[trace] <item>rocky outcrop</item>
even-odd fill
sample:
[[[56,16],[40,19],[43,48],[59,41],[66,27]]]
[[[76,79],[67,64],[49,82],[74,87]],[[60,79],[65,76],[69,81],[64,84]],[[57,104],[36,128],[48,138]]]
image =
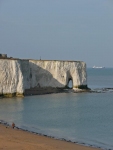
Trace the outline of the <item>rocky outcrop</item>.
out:
[[[73,86],[73,88],[82,88],[87,86],[86,66],[87,65],[83,62],[79,61],[47,61],[39,60],[41,61],[33,60],[29,60],[30,70],[30,86],[33,87],[39,86],[42,87],[58,87],[63,88],[68,86],[68,82],[71,80],[72,80]]]
[[[87,80],[86,69],[86,65],[84,62],[78,61],[57,61],[37,60],[30,60],[12,59],[0,59],[0,95],[9,96],[23,96],[26,89],[29,90],[35,88],[35,91],[41,89],[50,88],[48,89],[57,88],[66,88],[68,85],[69,80],[72,80],[73,86],[73,88],[87,88]],[[50,91],[47,93],[51,93],[51,91]]]

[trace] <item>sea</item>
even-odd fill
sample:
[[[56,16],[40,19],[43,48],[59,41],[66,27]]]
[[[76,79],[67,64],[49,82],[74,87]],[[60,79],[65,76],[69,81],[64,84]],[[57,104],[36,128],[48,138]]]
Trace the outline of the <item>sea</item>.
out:
[[[113,68],[103,68],[99,69],[87,68],[87,79],[88,87],[91,88],[92,92],[73,93],[73,92],[66,93],[52,94],[32,96],[27,96],[23,98],[0,98],[0,122],[11,125],[13,121],[17,127],[24,130],[32,132],[35,134],[39,134],[62,140],[92,147],[96,147],[108,150],[113,149]]]

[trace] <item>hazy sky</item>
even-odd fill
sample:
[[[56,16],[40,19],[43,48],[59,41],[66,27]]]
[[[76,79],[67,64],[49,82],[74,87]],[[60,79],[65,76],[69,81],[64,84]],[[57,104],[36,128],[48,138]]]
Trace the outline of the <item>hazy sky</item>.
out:
[[[60,60],[78,60],[85,61],[88,67],[92,67],[94,65],[98,66],[113,67],[113,0],[0,0],[0,53],[5,53],[12,57],[21,58],[27,58],[40,59],[41,55],[41,59]]]

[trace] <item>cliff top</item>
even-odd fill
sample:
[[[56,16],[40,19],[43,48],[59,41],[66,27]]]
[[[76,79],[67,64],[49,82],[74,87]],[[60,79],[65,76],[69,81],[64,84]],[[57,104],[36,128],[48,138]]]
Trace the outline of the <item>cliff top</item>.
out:
[[[35,61],[54,61],[67,62],[82,62],[84,61],[80,61],[70,60],[40,60],[36,59],[38,60],[34,59],[23,59],[10,57],[5,58],[1,57],[0,58],[1,59],[14,60],[26,60],[30,61],[28,60]]]
[[[82,62],[82,61],[68,60],[46,60],[38,59],[40,60],[32,59],[23,59],[10,57],[7,57],[7,54],[0,54],[0,59],[4,59],[13,60],[25,60],[30,61],[28,60],[35,61],[54,61],[67,62]]]

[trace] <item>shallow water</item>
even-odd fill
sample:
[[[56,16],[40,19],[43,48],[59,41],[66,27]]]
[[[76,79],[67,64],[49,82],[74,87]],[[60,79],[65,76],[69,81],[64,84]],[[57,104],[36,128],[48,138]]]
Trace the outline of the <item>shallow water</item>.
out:
[[[89,87],[99,89],[101,93],[66,93],[54,94],[46,95],[32,96],[21,98],[8,98],[0,99],[0,120],[4,120],[10,124],[13,122],[19,127],[25,129],[57,138],[62,139],[71,140],[72,142],[76,142],[88,145],[92,145],[96,147],[100,147],[105,149],[109,149],[109,148],[113,149],[113,129],[112,131],[113,125],[113,91],[108,89],[108,91],[102,92],[104,90],[101,88],[112,88],[113,74],[113,69],[105,69],[101,70],[93,69],[88,69],[88,79]]]

